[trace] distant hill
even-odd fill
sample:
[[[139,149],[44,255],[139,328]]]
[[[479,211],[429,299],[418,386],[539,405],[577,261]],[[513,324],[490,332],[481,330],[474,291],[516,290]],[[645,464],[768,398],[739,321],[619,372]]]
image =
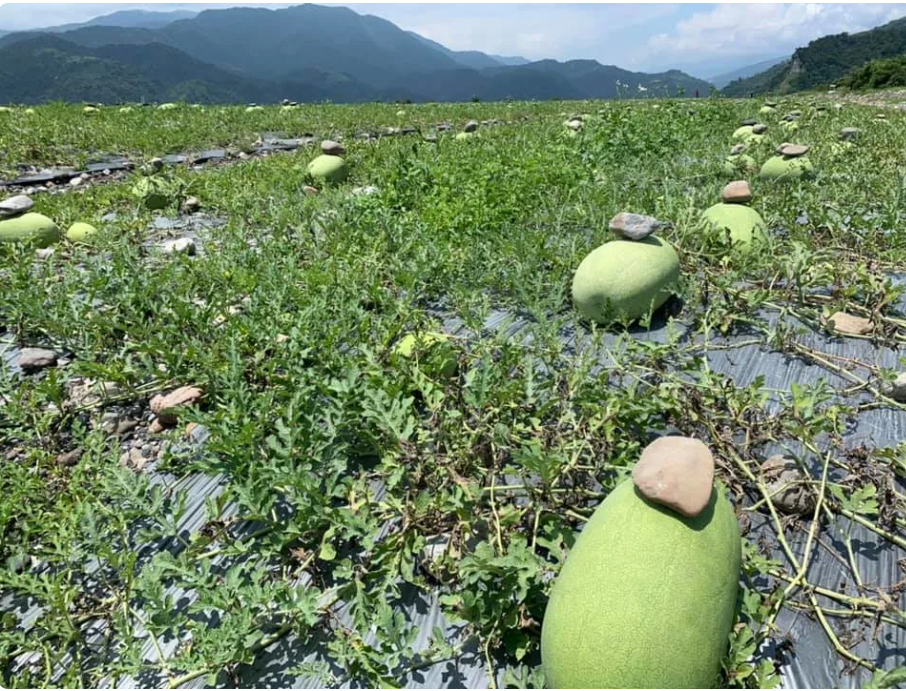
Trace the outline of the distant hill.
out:
[[[441,44],[421,36],[414,32],[408,31],[407,33],[426,45],[446,55],[461,65],[475,69],[500,66],[508,64],[501,59],[491,56],[479,51],[455,51],[447,48]],[[510,60],[521,60],[524,62],[516,64],[524,64],[529,62],[523,58],[510,58]]]
[[[527,64],[531,61],[523,57],[517,56],[502,56],[490,54],[490,57],[504,65],[511,66],[515,66]]]
[[[734,80],[747,78],[763,72],[780,63],[789,60],[789,56],[770,59],[742,67],[706,79],[717,88],[721,89]]]
[[[478,51],[454,51],[375,16],[359,15],[348,8],[303,5],[284,9],[238,8],[211,10],[155,28],[93,24],[62,32],[19,32],[0,37],[0,75],[0,102],[19,101],[32,103],[55,99],[105,102],[135,100],[139,91],[145,100],[173,100],[176,93],[193,94],[192,100],[218,102],[292,100],[332,100],[340,102],[387,100],[437,101],[574,98],[657,97],[709,92],[709,84],[676,70],[658,74],[635,73],[589,60],[528,62],[523,58],[497,58]],[[31,64],[40,65],[45,76],[34,80]],[[134,23],[142,17],[126,16]]]
[[[88,26],[112,26],[132,28],[161,28],[177,20],[193,18],[198,12],[185,10],[180,10],[164,12],[140,10],[121,10],[110,14],[99,16],[85,22],[67,24],[40,29],[40,31],[58,33]]]
[[[894,57],[906,53],[906,17],[870,30],[854,34],[841,34],[826,36],[811,42],[805,47],[797,49],[789,61],[748,78],[734,81],[722,90],[725,95],[736,96],[769,93],[786,93],[814,88],[835,82],[851,71],[874,59]]]

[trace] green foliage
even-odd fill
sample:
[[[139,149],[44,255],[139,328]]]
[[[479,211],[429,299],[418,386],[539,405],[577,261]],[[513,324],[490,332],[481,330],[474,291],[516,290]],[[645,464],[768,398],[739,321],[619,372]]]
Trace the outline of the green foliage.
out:
[[[485,128],[464,147],[443,133],[434,145],[412,135],[359,144],[354,134],[401,125],[395,105],[269,107],[246,115],[244,106],[81,112],[81,105],[53,104],[0,115],[0,174],[6,179],[21,163],[82,165],[100,150],[142,158],[219,146],[240,149],[267,131],[343,139],[349,151],[350,182],[310,198],[301,192],[309,150],[168,173],[167,182],[198,197],[205,212],[229,220],[200,237],[203,252],[192,258],[145,255],[155,215],[176,216],[176,204],[151,212],[131,193],[138,176],[34,197],[40,212],[65,229],[78,220],[99,229],[91,243],[74,243],[43,259],[19,246],[0,256],[2,344],[47,344],[68,354],[70,364],[17,379],[0,370],[0,591],[40,607],[29,622],[18,608],[5,613],[0,630],[2,686],[87,687],[116,683],[240,685],[274,647],[323,640],[336,667],[297,661],[288,674],[311,674],[324,685],[401,686],[410,671],[475,648],[498,683],[540,688],[537,646],[550,587],[585,520],[632,467],[652,433],[671,428],[704,439],[713,449],[742,521],[772,520],[745,469],[755,472],[767,446],[790,443],[834,452],[817,538],[828,544],[843,512],[900,540],[894,521],[904,508],[897,484],[906,474],[903,449],[850,449],[841,437],[862,399],[838,397],[830,384],[783,387],[745,371],[741,379],[718,375],[707,363],[712,348],[733,359],[724,334],[858,378],[876,370],[811,351],[805,329],[831,308],[872,315],[890,346],[904,342],[903,320],[892,309],[902,295],[886,271],[906,263],[901,113],[882,123],[861,106],[819,118],[806,111],[797,137],[811,148],[817,179],[770,188],[753,179],[754,203],[776,243],[771,252],[730,258],[698,227],[701,211],[717,202],[730,135],[752,106],[720,99],[689,102],[482,103],[407,105],[405,123],[426,132],[434,122],[502,119],[516,124]],[[570,282],[582,258],[610,237],[606,221],[623,209],[674,222],[662,235],[677,248],[683,272],[682,312],[655,341],[581,325],[570,301]],[[68,406],[67,387],[75,376],[117,382],[145,428],[150,396],[188,382],[205,389],[204,405],[185,412],[160,465],[177,480],[205,473],[223,482],[190,512],[187,494],[120,465],[122,446],[101,427],[103,408]],[[766,539],[747,552],[739,621],[724,664],[727,685],[750,688],[775,682],[767,651],[782,642],[772,624],[781,606],[815,613],[807,598],[815,586],[836,592],[845,563],[832,570],[833,582],[803,582],[781,597],[797,570],[781,558],[777,540]],[[438,632],[420,644],[392,607],[406,593],[442,590],[444,612],[460,620],[461,634],[451,641]],[[439,330],[438,309],[464,327],[453,342],[458,369],[449,379],[425,371],[450,361],[415,348],[415,359],[393,357],[402,336]],[[840,610],[885,634],[893,614],[872,582]],[[827,146],[855,119],[864,135],[845,159],[831,159]],[[562,136],[564,113],[594,113],[576,139]],[[186,444],[182,424],[203,423],[211,436],[202,449]],[[804,546],[811,519],[802,516],[778,532]],[[57,456],[77,447],[83,454],[74,466],[59,465]],[[897,684],[888,660],[870,660],[888,669],[874,683]],[[351,196],[350,186],[379,185],[377,196]],[[102,621],[104,638],[89,637]],[[152,651],[166,646],[166,663]]]
[[[875,89],[906,86],[906,55],[900,55],[893,58],[872,60],[861,66],[853,69],[838,81],[839,85],[854,90]]]

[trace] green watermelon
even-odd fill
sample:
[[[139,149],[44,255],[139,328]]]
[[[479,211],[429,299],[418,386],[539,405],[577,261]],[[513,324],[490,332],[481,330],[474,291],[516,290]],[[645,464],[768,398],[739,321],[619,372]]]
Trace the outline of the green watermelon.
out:
[[[730,240],[734,245],[743,249],[750,249],[756,245],[767,242],[766,225],[758,212],[751,208],[742,204],[724,203],[719,203],[710,207],[703,213],[702,217],[711,227],[724,233],[728,231]]]
[[[591,252],[579,265],[572,284],[572,298],[580,314],[588,320],[603,324],[637,320],[663,305],[675,290],[680,274],[679,258],[671,245],[657,236],[651,235],[639,241],[620,239],[608,242]]]
[[[733,508],[721,489],[713,489],[711,501],[702,513],[690,519],[645,499],[629,479],[616,487],[599,507],[581,532],[552,588],[542,625],[541,654],[546,683],[549,688],[581,689],[614,688],[719,688],[722,662],[735,619],[741,556],[740,532]]]
[[[345,181],[348,175],[348,168],[342,157],[323,154],[317,157],[308,164],[307,170],[309,175],[316,180],[320,180],[331,183],[339,183]]]
[[[445,379],[451,378],[456,374],[458,367],[458,360],[456,351],[452,344],[449,336],[443,333],[435,332],[428,332],[417,335],[413,334],[407,334],[397,343],[392,352],[394,357],[399,361],[416,359],[423,371],[433,377]]]
[[[81,222],[77,222],[72,224],[66,232],[66,238],[72,242],[84,242],[88,237],[97,233],[97,229],[88,223]]]
[[[781,155],[777,155],[770,158],[764,163],[759,174],[759,178],[763,180],[796,180],[811,177],[814,173],[814,167],[811,162],[806,156],[794,157],[786,157]]]
[[[30,244],[40,248],[44,248],[60,240],[61,234],[57,225],[49,218],[38,213],[28,212],[12,218],[0,220],[0,243],[17,243]]]
[[[757,171],[758,167],[754,158],[746,154],[728,155],[723,164],[722,169],[725,175],[736,177],[745,177],[746,173]]]
[[[753,136],[753,126],[749,125],[745,125],[738,128],[733,132],[732,137],[735,140],[742,141],[746,141],[749,137]]]

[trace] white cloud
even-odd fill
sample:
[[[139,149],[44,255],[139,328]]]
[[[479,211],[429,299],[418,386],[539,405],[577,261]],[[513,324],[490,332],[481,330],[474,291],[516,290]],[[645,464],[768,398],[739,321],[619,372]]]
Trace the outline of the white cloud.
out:
[[[824,35],[866,30],[906,15],[906,4],[835,4],[803,3],[799,4],[722,4],[707,12],[698,13],[678,23],[673,33],[660,33],[649,37],[645,49],[645,61],[660,61],[669,57],[676,61],[698,61],[745,56],[780,56]]]

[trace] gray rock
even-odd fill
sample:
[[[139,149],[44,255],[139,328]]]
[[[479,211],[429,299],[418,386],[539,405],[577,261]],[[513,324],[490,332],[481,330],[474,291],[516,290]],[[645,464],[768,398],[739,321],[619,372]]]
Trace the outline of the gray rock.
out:
[[[189,196],[182,202],[181,207],[181,212],[184,214],[190,214],[196,212],[200,207],[200,203],[197,198],[193,196]]]
[[[898,402],[902,403],[906,403],[906,372],[899,375],[889,386],[885,392],[886,395]]]
[[[473,132],[477,130],[480,124],[475,120],[470,120],[465,124],[463,132]]]
[[[322,153],[326,154],[326,155],[341,156],[345,155],[346,151],[344,147],[339,143],[332,140],[325,140],[321,142],[321,147]]]
[[[0,218],[7,218],[17,216],[30,210],[34,205],[33,199],[25,195],[17,195],[0,202]]]
[[[32,348],[28,347],[21,350],[19,356],[19,367],[24,371],[36,371],[48,367],[54,366],[57,362],[57,354],[51,350],[40,348]]]
[[[797,157],[805,155],[809,150],[809,146],[794,144],[784,144],[779,147],[779,153],[784,156],[789,157]]]
[[[766,124],[760,123],[762,124],[754,124],[752,132],[755,134],[762,134],[767,131],[768,128]]]
[[[841,140],[848,141],[856,140],[861,136],[862,132],[859,128],[851,127],[845,127],[840,130],[839,136]]]
[[[741,122],[742,126],[753,126],[757,124],[757,120],[753,119],[746,119]]]
[[[620,212],[609,221],[609,230],[624,238],[632,240],[641,240],[661,229],[670,225],[655,218],[638,214],[627,212]]]
[[[73,187],[77,187],[81,185],[84,181],[85,180],[81,177],[74,177],[76,178],[72,178],[69,182],[69,185]]]
[[[196,251],[196,244],[194,240],[190,238],[183,237],[164,241],[160,246],[162,251],[166,254],[181,254],[194,255]]]
[[[161,171],[164,165],[164,161],[160,158],[151,158],[146,164],[141,167],[141,172],[146,175],[152,175]]]
[[[815,497],[809,486],[805,475],[793,460],[785,458],[779,454],[767,459],[761,466],[761,473],[772,502],[777,509],[784,513],[796,515],[801,515],[814,511],[815,503]]]
[[[380,189],[378,187],[371,185],[367,185],[369,186],[357,187],[352,189],[351,193],[356,196],[369,196],[380,193]]]
[[[730,154],[735,156],[742,153],[747,149],[746,145],[742,143],[738,143],[731,148]]]

